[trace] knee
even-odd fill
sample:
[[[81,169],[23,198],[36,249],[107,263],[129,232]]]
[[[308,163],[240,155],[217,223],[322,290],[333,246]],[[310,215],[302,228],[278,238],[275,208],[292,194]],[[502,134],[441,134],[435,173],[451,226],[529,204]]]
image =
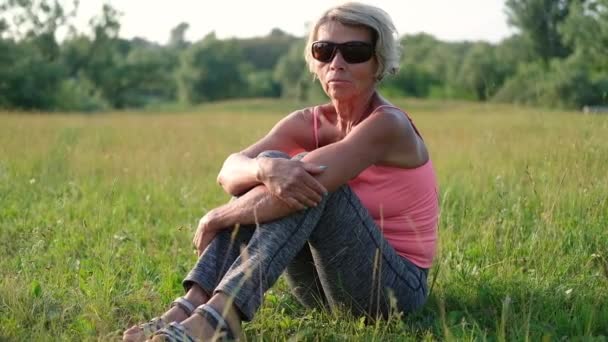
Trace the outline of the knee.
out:
[[[299,161],[305,156],[309,153],[305,151],[303,152],[302,152],[296,155],[292,158],[290,159],[294,160]]]
[[[261,157],[268,158],[277,158],[290,159],[291,157],[286,153],[282,151],[278,150],[267,150],[258,154],[257,158],[263,158]]]

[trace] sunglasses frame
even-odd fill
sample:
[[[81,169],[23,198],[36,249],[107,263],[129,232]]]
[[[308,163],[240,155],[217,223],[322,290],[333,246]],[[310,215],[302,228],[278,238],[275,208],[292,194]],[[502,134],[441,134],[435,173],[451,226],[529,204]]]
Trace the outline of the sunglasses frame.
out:
[[[330,63],[335,57],[338,50],[343,58],[348,64],[355,64],[364,63],[368,61],[374,57],[375,52],[375,48],[371,43],[363,41],[350,41],[342,43],[337,43],[329,41],[316,41],[311,44],[311,54],[314,59],[320,62],[326,63]],[[354,45],[368,47],[369,49],[369,56],[367,59],[359,61],[358,59],[352,59],[348,53],[348,48]],[[320,44],[318,43],[326,44],[330,47],[332,47],[332,52],[328,60],[324,60],[319,59],[315,55],[315,45]],[[344,51],[347,51],[346,57]]]

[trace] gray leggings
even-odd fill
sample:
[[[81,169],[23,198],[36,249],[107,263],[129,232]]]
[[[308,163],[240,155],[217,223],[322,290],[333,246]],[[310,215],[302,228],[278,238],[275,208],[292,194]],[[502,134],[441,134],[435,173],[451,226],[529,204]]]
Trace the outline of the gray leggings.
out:
[[[405,258],[398,255],[383,237],[372,218],[349,186],[342,186],[334,192],[324,196],[319,205],[270,222],[227,229],[218,234],[201,256],[195,266],[182,282],[187,291],[194,282],[209,294],[221,292],[232,297],[244,320],[251,320],[263,301],[263,295],[276,281],[283,272],[293,293],[302,304],[308,307],[346,308],[356,315],[365,315],[371,318],[386,317],[392,309],[408,313],[420,308],[427,299],[427,270],[418,267]],[[261,156],[279,158],[290,158],[286,154],[276,151],[263,152]],[[394,298],[394,305],[391,309],[391,298]]]

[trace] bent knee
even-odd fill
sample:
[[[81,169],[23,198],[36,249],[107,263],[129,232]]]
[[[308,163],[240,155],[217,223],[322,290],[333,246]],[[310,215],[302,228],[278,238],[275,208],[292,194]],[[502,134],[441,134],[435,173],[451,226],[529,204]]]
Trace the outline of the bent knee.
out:
[[[292,158],[291,159],[293,160],[300,161],[303,157],[307,155],[309,153],[306,151],[302,152],[301,152],[297,154]]]
[[[291,157],[286,153],[282,151],[278,150],[267,150],[258,154],[257,158],[263,158],[261,157],[268,158],[277,158],[290,159]]]

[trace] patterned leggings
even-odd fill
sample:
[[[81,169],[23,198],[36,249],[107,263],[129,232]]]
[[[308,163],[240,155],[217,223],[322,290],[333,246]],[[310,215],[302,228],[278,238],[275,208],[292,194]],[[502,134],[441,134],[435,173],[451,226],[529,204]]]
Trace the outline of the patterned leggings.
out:
[[[242,226],[221,231],[206,249],[182,283],[187,291],[194,282],[209,294],[221,292],[231,296],[243,320],[250,321],[262,303],[264,294],[276,281],[283,272],[293,293],[302,304],[308,307],[346,308],[356,315],[365,315],[371,318],[386,317],[392,309],[408,313],[421,307],[427,299],[427,270],[418,267],[405,258],[398,255],[383,237],[367,210],[348,186],[343,186],[324,197],[318,205],[277,220],[257,225]],[[260,156],[276,158],[289,158],[287,154],[277,151],[265,151]],[[391,309],[391,297],[394,305]]]

